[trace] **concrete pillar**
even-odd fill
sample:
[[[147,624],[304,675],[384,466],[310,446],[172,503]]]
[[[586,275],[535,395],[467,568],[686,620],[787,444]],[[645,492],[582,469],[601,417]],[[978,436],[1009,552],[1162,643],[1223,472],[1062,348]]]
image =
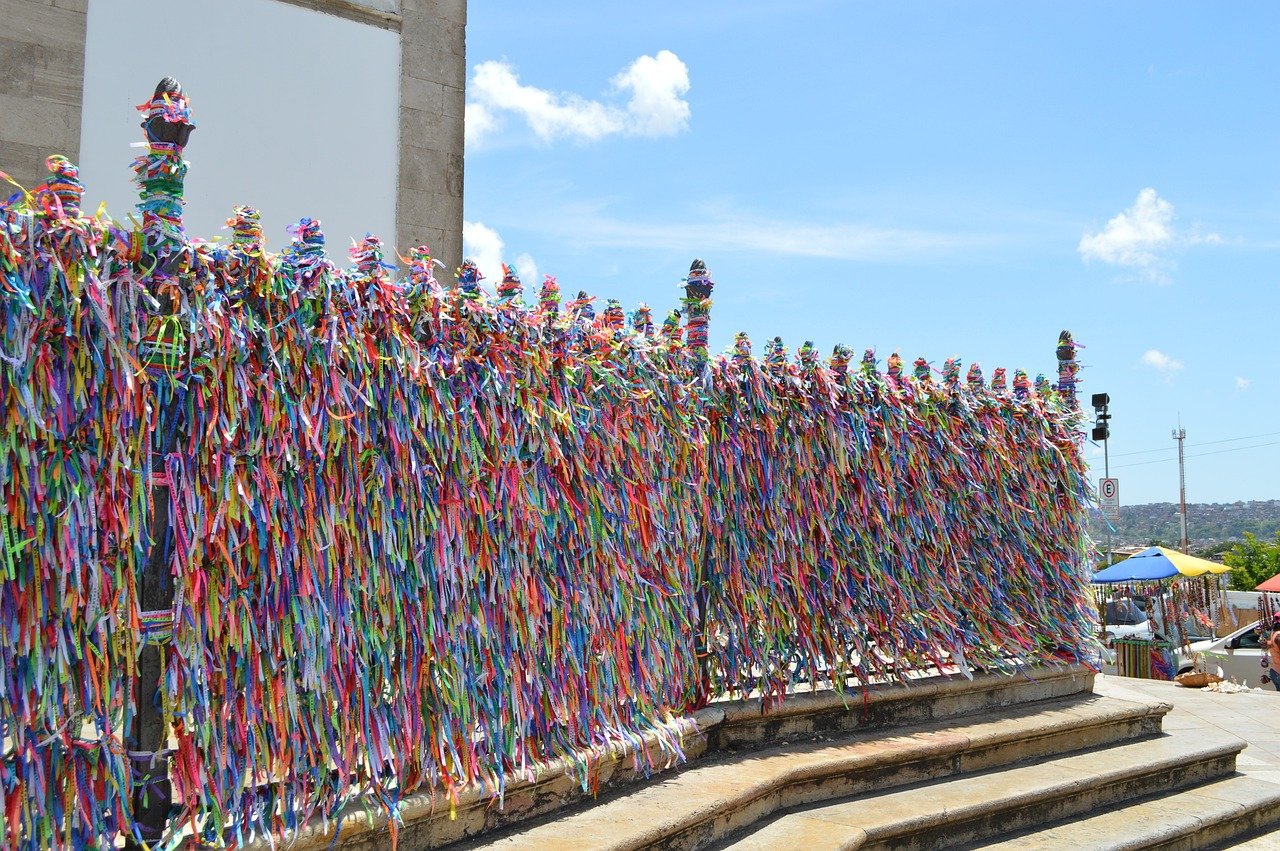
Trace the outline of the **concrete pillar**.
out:
[[[399,124],[399,172],[396,213],[396,248],[402,253],[425,242],[446,266],[440,280],[449,282],[462,259],[464,112],[466,75],[466,0],[401,0],[401,62]]]
[[[43,161],[51,154],[62,154],[77,163],[79,158],[88,0],[0,0],[0,171],[5,171],[30,191],[48,175]],[[0,200],[15,190],[0,181]]]
[[[446,264],[441,282],[451,282],[462,257],[464,118],[466,66],[466,0],[281,0],[295,5],[401,33],[401,62],[398,121],[399,152],[395,247],[403,255],[420,244],[429,244],[433,256]]]

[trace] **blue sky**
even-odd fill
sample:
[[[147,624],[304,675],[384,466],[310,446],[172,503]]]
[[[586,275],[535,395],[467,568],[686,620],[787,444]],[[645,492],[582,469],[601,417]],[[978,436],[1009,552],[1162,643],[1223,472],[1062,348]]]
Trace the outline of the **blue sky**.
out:
[[[1114,417],[1111,453],[1123,503],[1177,500],[1177,469],[1170,432],[1180,419],[1188,434],[1188,499],[1203,501],[1280,498],[1280,389],[1276,317],[1280,312],[1280,117],[1271,105],[1280,82],[1274,47],[1280,7],[1265,3],[731,2],[610,4],[494,0],[470,4],[468,32],[470,121],[465,196],[470,251],[491,271],[499,259],[519,265],[531,292],[543,272],[557,275],[562,287],[668,310],[691,258],[704,257],[717,280],[711,332],[717,351],[744,329],[758,345],[780,334],[793,352],[804,340],[926,357],[939,368],[946,357],[1051,374],[1058,330],[1069,327],[1086,347],[1083,393],[1110,392]],[[322,218],[336,253],[367,228],[392,235],[397,47],[390,34],[261,0],[225,0],[217,17],[196,0],[173,0],[165,9],[201,32],[145,52],[127,0],[92,2],[82,162],[91,199],[105,198],[118,216],[133,204],[127,167],[138,122],[131,109],[165,72],[184,81],[201,124],[190,147],[189,223],[194,234],[214,234],[233,203],[259,204],[275,248],[284,244],[284,226],[305,214]],[[1102,450],[1086,449],[1100,474]]]
[[[1275,4],[749,2],[613,4],[487,2],[470,7],[469,63],[504,62],[504,77],[470,85],[469,98],[502,120],[467,149],[466,206],[473,254],[489,248],[476,222],[500,235],[503,258],[558,276],[562,286],[667,308],[690,258],[703,256],[717,279],[711,343],[719,350],[743,329],[758,343],[779,333],[792,350],[808,338],[827,351],[837,342],[941,362],[948,357],[1051,374],[1057,332],[1068,327],[1086,347],[1083,392],[1109,392],[1113,416],[1112,462],[1124,502],[1176,501],[1178,480],[1171,430],[1180,420],[1187,431],[1188,499],[1203,501],[1280,498],[1280,405],[1277,392],[1280,237],[1280,119],[1269,104],[1280,83],[1274,48],[1280,13]],[[590,101],[626,114],[634,88],[611,83],[641,56],[655,57],[672,52],[687,69],[687,120],[655,136],[624,128],[591,140],[578,131],[547,137],[545,102],[511,95],[511,79],[549,94],[552,108]],[[671,80],[657,78],[649,84],[672,95]]]

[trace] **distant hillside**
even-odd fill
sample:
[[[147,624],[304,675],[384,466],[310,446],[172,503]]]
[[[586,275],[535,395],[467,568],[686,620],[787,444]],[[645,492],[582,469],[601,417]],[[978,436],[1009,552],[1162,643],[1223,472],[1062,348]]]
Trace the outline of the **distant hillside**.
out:
[[[1192,552],[1201,552],[1224,542],[1241,539],[1246,531],[1270,540],[1280,528],[1280,500],[1270,500],[1218,504],[1188,503],[1188,536]],[[1181,536],[1177,503],[1162,503],[1121,506],[1121,516],[1112,540],[1114,546],[1146,546],[1156,540],[1165,545],[1176,546]],[[1107,531],[1106,523],[1095,513],[1091,520],[1091,533],[1100,545],[1105,543]]]

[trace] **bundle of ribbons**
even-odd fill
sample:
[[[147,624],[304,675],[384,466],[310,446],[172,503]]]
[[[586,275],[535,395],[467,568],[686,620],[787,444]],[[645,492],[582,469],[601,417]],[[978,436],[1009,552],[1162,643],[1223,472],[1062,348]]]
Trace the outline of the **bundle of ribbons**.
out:
[[[4,336],[0,354],[0,531],[0,728],[4,739],[0,765],[0,848],[109,848],[104,839],[130,832],[132,783],[125,742],[134,715],[132,696],[141,631],[136,584],[148,545],[150,428],[145,375],[140,374],[138,305],[146,299],[125,257],[134,249],[133,239],[102,221],[79,216],[80,188],[72,166],[53,157],[49,182],[26,201],[0,207],[0,322]]]
[[[819,368],[802,351],[799,366],[782,362],[780,341],[770,342],[765,365],[741,356],[750,344],[740,337],[733,358],[716,360],[708,405],[707,535],[708,647],[717,648],[710,693],[760,693],[768,700],[781,700],[799,679],[840,688],[851,677],[863,683],[919,668],[1008,670],[1013,659],[1077,656],[1094,628],[1081,568],[1086,535],[1079,509],[1089,492],[1073,429],[1077,414],[1052,398],[1016,399],[980,386],[959,387],[959,363],[949,363],[945,384],[932,382],[927,365],[906,379],[896,355],[890,358],[891,377],[877,373],[870,352],[867,370],[853,378],[842,370],[848,356],[838,349],[835,370]]]
[[[778,339],[761,364],[743,334],[730,355],[702,364],[707,305],[689,305],[689,349],[674,311],[656,336],[646,307],[629,324],[612,301],[597,323],[585,292],[558,311],[559,287],[548,277],[535,306],[522,305],[513,276],[491,300],[474,266],[461,267],[461,288],[441,289],[427,247],[412,249],[402,276],[373,236],[359,242],[345,271],[327,257],[320,222],[303,219],[280,257],[265,252],[256,213],[236,210],[230,247],[189,243],[167,307],[156,306],[137,239],[111,222],[81,219],[59,205],[0,207],[0,319],[5,329],[0,485],[5,507],[1,615],[4,847],[105,847],[133,830],[128,746],[138,646],[169,637],[161,702],[174,739],[172,832],[216,844],[285,833],[311,817],[331,818],[353,795],[392,814],[406,792],[476,785],[496,797],[540,762],[564,758],[587,788],[594,782],[590,748],[632,743],[656,731],[670,761],[682,758],[672,720],[714,697],[757,693],[774,702],[798,686],[863,684],[923,667],[1002,669],[1085,654],[1094,617],[1084,588],[1086,475],[1079,451],[1079,413],[1056,393],[996,393],[949,361],[940,382],[923,371],[882,376],[870,351],[857,371],[842,346],[827,367],[808,343],[792,361]],[[148,555],[164,544],[175,589],[171,620],[140,612],[136,585]],[[151,496],[164,492],[172,538],[150,541]]]

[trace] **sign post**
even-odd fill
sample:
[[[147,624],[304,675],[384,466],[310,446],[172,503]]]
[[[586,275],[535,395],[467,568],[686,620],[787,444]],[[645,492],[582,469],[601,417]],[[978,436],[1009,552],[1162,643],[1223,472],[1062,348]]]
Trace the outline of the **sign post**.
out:
[[[1118,522],[1120,516],[1119,509],[1119,485],[1118,478],[1105,477],[1099,481],[1099,506],[1104,517],[1110,522]]]

